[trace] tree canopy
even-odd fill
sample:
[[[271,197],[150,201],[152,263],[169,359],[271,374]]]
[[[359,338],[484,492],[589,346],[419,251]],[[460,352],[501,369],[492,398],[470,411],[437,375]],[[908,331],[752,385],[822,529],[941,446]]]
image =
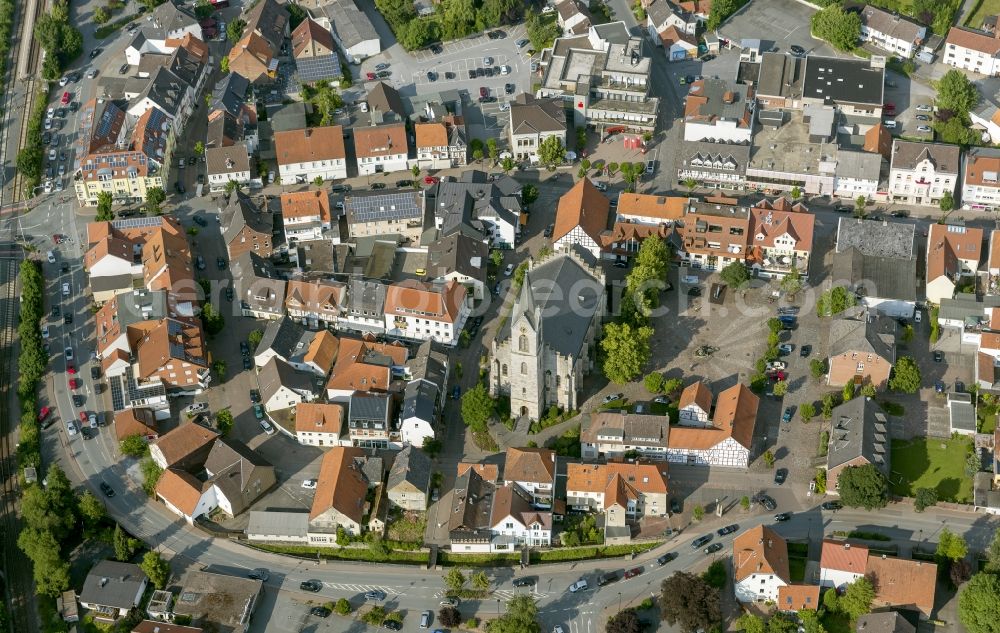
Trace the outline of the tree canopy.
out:
[[[854,49],[861,37],[861,18],[857,11],[847,12],[838,4],[832,4],[814,14],[811,19],[811,30],[814,35],[825,40],[838,49],[844,51],[850,51]]]
[[[539,161],[543,164],[551,168],[565,161],[566,149],[558,136],[553,135],[546,138],[540,143],[538,150]]]
[[[998,633],[1000,626],[1000,576],[987,572],[981,572],[974,575],[965,585],[959,595],[958,610],[959,617],[968,633]]]
[[[720,272],[721,279],[728,285],[733,288],[740,288],[748,281],[750,277],[745,264],[741,261],[734,261],[723,268]]]
[[[898,359],[893,370],[893,375],[888,384],[892,389],[906,393],[915,393],[920,389],[921,383],[921,372],[914,359],[908,356],[903,356]]]
[[[605,629],[606,633],[642,633],[643,629],[642,622],[634,609],[626,609],[616,614],[608,619]]]
[[[871,605],[875,597],[875,590],[871,581],[865,577],[861,577],[850,583],[841,597],[839,601],[839,606],[840,610],[849,615],[852,619],[856,619],[862,615],[869,613],[871,610]]]
[[[461,410],[463,419],[466,425],[475,430],[484,430],[488,421],[493,415],[495,410],[495,404],[483,382],[478,384],[467,391],[461,398]]]
[[[653,334],[653,330],[649,325],[636,328],[626,323],[616,323],[612,322],[605,325],[604,334],[600,344],[604,357],[603,369],[606,377],[616,384],[625,384],[641,374],[643,368],[650,356],[650,350],[649,341]]]
[[[699,577],[687,572],[678,572],[661,583],[661,618],[672,626],[677,625],[686,633],[693,633],[700,629],[709,630],[722,622],[719,592]]]
[[[850,466],[841,471],[838,477],[838,486],[842,502],[847,506],[860,507],[870,510],[884,507],[887,503],[888,497],[888,483],[886,477],[872,463],[860,466]]]
[[[538,609],[534,597],[527,595],[517,595],[507,601],[507,611],[499,618],[491,622],[489,626],[489,633],[541,633],[541,627],[537,620]]]
[[[938,557],[952,561],[957,561],[965,558],[968,553],[968,545],[963,537],[952,532],[947,528],[943,528],[939,534],[936,552]]]
[[[956,69],[950,69],[937,82],[936,86],[937,90],[936,106],[940,109],[947,110],[961,117],[966,117],[979,102],[979,94],[975,85],[964,72]]]

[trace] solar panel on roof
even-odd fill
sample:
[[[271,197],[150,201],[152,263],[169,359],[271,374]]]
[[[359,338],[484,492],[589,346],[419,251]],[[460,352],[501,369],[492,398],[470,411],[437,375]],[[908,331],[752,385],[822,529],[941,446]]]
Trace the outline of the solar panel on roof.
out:
[[[301,81],[309,82],[318,80],[338,78],[342,76],[340,61],[338,56],[334,55],[319,57],[307,58],[296,60],[295,64]]]
[[[152,227],[161,225],[162,221],[160,217],[154,216],[149,217],[138,217],[123,219],[112,220],[112,226],[117,229],[131,229]]]
[[[109,379],[110,385],[110,391],[112,399],[113,409],[116,412],[125,410],[124,401],[124,395],[121,383],[121,377],[116,376]]]
[[[414,194],[389,194],[351,197],[345,202],[356,222],[363,223],[375,221],[392,221],[416,217],[420,217],[422,213],[420,207],[416,202]]]

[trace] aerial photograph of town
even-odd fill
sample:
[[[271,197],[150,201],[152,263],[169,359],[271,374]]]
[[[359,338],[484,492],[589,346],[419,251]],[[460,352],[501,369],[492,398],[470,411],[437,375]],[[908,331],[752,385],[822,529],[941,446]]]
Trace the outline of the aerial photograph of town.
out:
[[[0,0],[0,633],[1000,633],[1000,0]]]

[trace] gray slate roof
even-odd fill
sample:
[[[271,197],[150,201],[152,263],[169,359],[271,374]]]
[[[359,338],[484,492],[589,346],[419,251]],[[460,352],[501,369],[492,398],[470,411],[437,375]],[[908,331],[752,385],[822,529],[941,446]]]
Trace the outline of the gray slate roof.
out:
[[[277,320],[270,321],[265,328],[263,336],[256,350],[258,354],[268,349],[272,350],[278,355],[287,360],[303,356],[306,352],[312,340],[315,336],[315,332],[310,331],[286,315]]]
[[[370,108],[376,108],[383,113],[392,112],[396,114],[401,118],[405,118],[407,114],[405,105],[397,90],[383,81],[379,81],[369,90],[366,99]]]
[[[847,282],[855,289],[867,296],[913,302],[917,297],[917,261],[916,257],[906,259],[865,255],[852,246],[848,251],[835,254],[833,264],[833,279],[837,282]]]
[[[357,7],[353,0],[339,0],[324,5],[322,9],[330,20],[332,24],[332,30],[344,47],[350,48],[367,41],[379,40],[379,36],[367,14]]]
[[[270,238],[273,228],[270,214],[264,214],[258,206],[252,199],[241,191],[237,190],[231,194],[227,205],[223,210],[221,216],[221,223],[223,227],[223,237],[227,245],[233,243],[245,226]]]
[[[903,41],[912,42],[919,41],[919,33],[924,27],[908,18],[872,5],[867,5],[861,12],[862,25],[872,30]]]
[[[558,98],[545,98],[539,99],[528,93],[521,93],[514,98],[510,107],[511,129],[515,135],[565,131],[567,126],[564,106],[562,100]]]
[[[830,355],[835,356],[848,352],[871,353],[876,354],[893,364],[895,363],[895,339],[897,324],[894,318],[868,312],[861,308],[856,308],[845,313],[844,317],[835,319],[830,326]]]
[[[575,357],[581,354],[591,322],[604,316],[596,314],[600,297],[605,291],[603,284],[576,258],[567,253],[559,254],[528,270],[510,318],[504,330],[508,337],[511,324],[523,314],[533,321],[540,314],[540,325],[542,343],[563,355]]]
[[[971,293],[959,293],[953,298],[944,298],[939,308],[939,320],[962,321],[969,325],[976,325],[986,321],[985,310],[989,308],[1000,307],[1000,295],[984,295],[981,300]]]
[[[228,73],[213,86],[211,110],[223,110],[234,116],[238,115],[245,101],[246,94],[250,84],[249,80],[236,73]]]
[[[975,433],[977,429],[977,422],[975,408],[972,403],[971,394],[966,392],[956,393],[948,393],[947,398],[952,432],[961,431],[968,433]]]
[[[489,246],[481,239],[457,232],[440,238],[428,246],[427,269],[431,278],[442,277],[453,271],[486,283]]]
[[[168,1],[161,4],[154,9],[152,15],[155,26],[163,30],[165,34],[174,31],[186,28],[190,26],[198,23],[197,18],[171,1]]]
[[[252,308],[273,313],[280,313],[284,311],[284,300],[286,289],[286,282],[279,278],[274,266],[267,260],[251,252],[247,251],[237,257],[231,264],[232,276],[236,285],[237,294],[241,302]]]
[[[391,491],[403,484],[407,484],[417,491],[425,493],[429,486],[431,471],[431,460],[423,451],[409,445],[397,454],[387,479],[387,490]]]
[[[801,97],[805,60],[788,54],[767,52],[762,54],[756,89],[757,95],[778,96],[789,98],[796,98]]]
[[[914,625],[907,621],[899,611],[887,611],[885,612],[869,613],[858,618],[856,626],[857,633],[915,633],[916,629]]]
[[[135,606],[135,599],[141,586],[148,578],[138,565],[108,560],[104,560],[99,562],[91,569],[86,578],[80,596],[80,602],[85,603],[122,609],[127,609]]]
[[[680,154],[682,168],[728,174],[745,174],[747,166],[750,160],[750,146],[746,144],[715,143],[706,141],[685,141],[681,143]],[[734,168],[727,168],[726,165],[734,165]]]
[[[827,464],[828,470],[858,458],[862,457],[874,465],[887,476],[890,474],[890,438],[887,418],[881,411],[877,403],[870,398],[859,396],[833,409]]]
[[[466,541],[489,542],[490,537],[492,498],[495,491],[495,485],[484,481],[474,468],[470,468],[455,481],[452,497],[453,511],[449,514],[448,525],[450,538],[454,541]]]
[[[895,222],[880,222],[844,217],[840,217],[838,224],[836,252],[842,253],[853,247],[865,255],[895,258],[916,258],[915,243],[915,225]]]
[[[956,145],[903,141],[896,139],[893,144],[891,165],[892,169],[900,169],[913,170],[921,161],[930,160],[934,166],[936,173],[958,174],[960,166],[961,148]]]
[[[267,404],[278,391],[283,386],[299,393],[311,393],[313,385],[313,376],[299,371],[278,357],[273,357],[260,369],[257,378],[260,388],[263,402]]]
[[[435,406],[438,395],[438,386],[426,381],[412,381],[407,384],[404,391],[404,396],[400,418],[404,420],[414,418],[433,423],[435,410]]]
[[[387,394],[361,392],[356,392],[350,397],[348,419],[352,426],[359,421],[382,421],[388,423],[391,412],[391,396]]]
[[[385,284],[378,282],[352,278],[349,284],[346,309],[348,313],[357,316],[378,316],[383,315],[387,289]]]
[[[205,469],[209,474],[211,483],[217,487],[231,503],[234,516],[239,514],[252,504],[267,489],[256,489],[259,481],[266,481],[269,487],[274,481],[273,466],[262,457],[237,439],[219,437],[214,443],[205,463]],[[260,471],[269,471],[264,475]]]
[[[132,100],[130,105],[137,103],[148,97],[154,103],[163,111],[169,113],[175,113],[179,111],[181,102],[189,86],[186,82],[166,68],[160,67],[150,78],[143,91]]]
[[[445,381],[448,369],[448,356],[440,344],[429,340],[420,344],[413,359],[409,362],[408,367],[412,381],[428,381],[442,390],[445,386]]]
[[[438,183],[435,197],[427,197],[427,205],[433,204],[434,214],[438,219],[440,224],[439,235],[446,236],[470,226],[480,217],[499,217],[510,223],[516,224],[521,209],[519,201],[514,196],[505,196],[494,182],[489,182],[486,174],[478,170],[469,170],[462,173],[458,181]]]
[[[268,536],[279,535],[291,537],[297,537],[305,540],[309,529],[309,512],[261,511],[251,510],[249,514],[248,525],[245,532],[248,536],[253,535]]]
[[[283,5],[274,0],[259,0],[244,16],[246,23],[245,33],[255,31],[271,45],[273,51],[279,50],[285,36],[289,20],[289,12]]]

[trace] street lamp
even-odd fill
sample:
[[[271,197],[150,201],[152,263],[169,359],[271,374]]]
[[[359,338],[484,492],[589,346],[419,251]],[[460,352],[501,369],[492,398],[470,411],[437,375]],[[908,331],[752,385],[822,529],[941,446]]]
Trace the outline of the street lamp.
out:
[[[621,602],[622,596],[621,592],[618,592],[618,613],[622,612],[621,611]]]
[[[500,611],[501,599],[499,598],[497,598],[497,609],[498,619],[500,616]]]

